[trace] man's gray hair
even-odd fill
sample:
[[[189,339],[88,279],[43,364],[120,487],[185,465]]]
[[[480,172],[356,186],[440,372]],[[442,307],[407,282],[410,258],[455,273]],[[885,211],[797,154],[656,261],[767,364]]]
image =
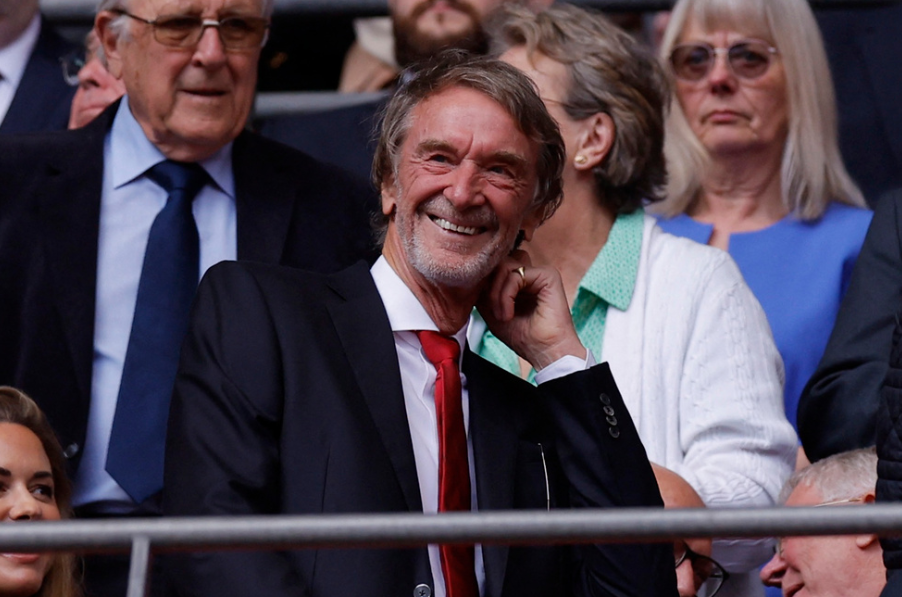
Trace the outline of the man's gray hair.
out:
[[[858,497],[875,492],[877,477],[877,456],[875,447],[869,447],[840,453],[818,461],[793,474],[787,482],[781,492],[780,502],[783,503],[797,486],[802,485],[811,487],[819,491],[823,503]]]
[[[519,70],[499,60],[481,56],[473,56],[458,50],[446,50],[433,59],[408,69],[402,74],[401,83],[385,109],[372,170],[373,182],[378,190],[392,176],[397,183],[401,148],[412,125],[411,114],[420,103],[449,88],[458,87],[468,88],[482,93],[502,106],[511,116],[522,133],[538,146],[539,152],[535,171],[537,182],[531,209],[536,210],[542,222],[550,217],[560,204],[562,193],[562,175],[565,153],[563,141],[556,123],[548,113],[531,80]],[[385,217],[374,223],[377,235],[383,237],[389,220]]]

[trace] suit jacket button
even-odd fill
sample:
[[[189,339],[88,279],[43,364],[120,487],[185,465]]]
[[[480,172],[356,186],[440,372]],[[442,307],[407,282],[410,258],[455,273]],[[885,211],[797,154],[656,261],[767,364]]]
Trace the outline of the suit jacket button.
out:
[[[604,413],[609,416],[613,416],[615,413],[614,409],[610,406],[604,406],[603,409]]]
[[[601,393],[599,397],[600,401],[605,405],[609,405],[611,404],[611,400],[609,396],[605,393]]]
[[[606,419],[607,423],[612,426],[616,426],[618,422],[615,416],[607,416]]]
[[[63,451],[63,456],[68,459],[73,457],[78,453],[80,448],[78,444],[73,442],[66,447]]]
[[[426,584],[420,584],[415,587],[413,593],[414,597],[431,597],[432,593],[431,588]]]
[[[609,427],[608,430],[612,438],[618,438],[620,434],[620,430],[615,427]]]

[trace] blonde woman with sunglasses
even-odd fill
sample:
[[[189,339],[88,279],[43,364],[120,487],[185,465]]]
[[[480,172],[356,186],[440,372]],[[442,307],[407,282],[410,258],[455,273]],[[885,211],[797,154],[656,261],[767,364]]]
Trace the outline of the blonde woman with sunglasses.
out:
[[[729,251],[766,313],[785,366],[784,404],[787,416],[795,427],[797,406],[802,390],[821,358],[871,217],[861,193],[842,164],[837,142],[837,119],[833,88],[822,39],[806,0],[680,0],[675,6],[661,47],[674,84],[665,148],[670,176],[665,200],[655,206],[665,231]]]

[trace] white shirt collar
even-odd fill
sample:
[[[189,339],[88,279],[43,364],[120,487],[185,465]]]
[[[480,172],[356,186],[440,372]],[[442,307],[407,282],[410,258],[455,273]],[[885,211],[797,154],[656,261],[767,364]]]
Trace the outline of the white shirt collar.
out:
[[[36,14],[22,34],[8,46],[0,49],[0,75],[15,87],[18,86],[24,74],[27,64],[37,42],[41,28],[41,21],[40,14]],[[62,70],[58,75],[62,78]]]
[[[408,286],[404,282],[387,261],[384,256],[380,256],[371,269],[371,273],[386,310],[391,327],[393,332],[404,332],[422,330],[439,331],[437,325],[433,322],[425,309]],[[462,349],[465,345],[468,324],[466,324],[453,335]]]
[[[149,140],[130,110],[128,96],[124,96],[116,114],[110,134],[111,152],[111,170],[114,188],[118,188],[131,182],[143,174],[150,168],[166,159],[165,155]],[[233,142],[230,142],[211,157],[199,163],[222,191],[231,198],[235,198],[234,178],[231,167]]]

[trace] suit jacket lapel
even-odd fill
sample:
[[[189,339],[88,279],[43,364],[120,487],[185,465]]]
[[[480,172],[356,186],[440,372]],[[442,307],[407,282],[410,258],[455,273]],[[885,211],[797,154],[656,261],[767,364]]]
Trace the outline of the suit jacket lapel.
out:
[[[253,135],[245,131],[235,140],[232,159],[235,182],[237,225],[237,250],[239,259],[275,263],[281,262],[294,204],[298,181],[303,178],[303,173],[289,172],[277,155],[262,155]]]
[[[61,134],[60,139],[65,139],[38,169],[35,178],[38,183],[35,194],[46,230],[42,236],[55,300],[78,381],[79,394],[87,405],[90,395],[92,366],[94,317],[96,290],[96,268],[103,172],[103,145],[106,132],[118,107],[118,101],[85,129]]]
[[[423,511],[410,432],[405,405],[397,356],[389,323],[379,294],[365,264],[359,264],[332,277],[332,288],[343,300],[328,305],[335,327],[356,379],[390,458],[409,510],[415,512]]]
[[[59,37],[46,19],[42,19],[41,31],[15,94],[0,128],[1,133],[13,133],[64,129],[68,120],[69,107],[76,87],[70,87],[63,79],[60,63],[60,59],[68,52],[78,48]]]
[[[503,395],[504,389],[499,383],[498,370],[468,350],[464,354],[464,368],[469,396],[469,431],[473,447],[478,507],[480,511],[514,509],[513,492],[518,444],[518,437],[509,413],[502,409],[496,396]],[[483,552],[486,578],[485,595],[501,595],[509,550],[508,545],[483,545]]]

